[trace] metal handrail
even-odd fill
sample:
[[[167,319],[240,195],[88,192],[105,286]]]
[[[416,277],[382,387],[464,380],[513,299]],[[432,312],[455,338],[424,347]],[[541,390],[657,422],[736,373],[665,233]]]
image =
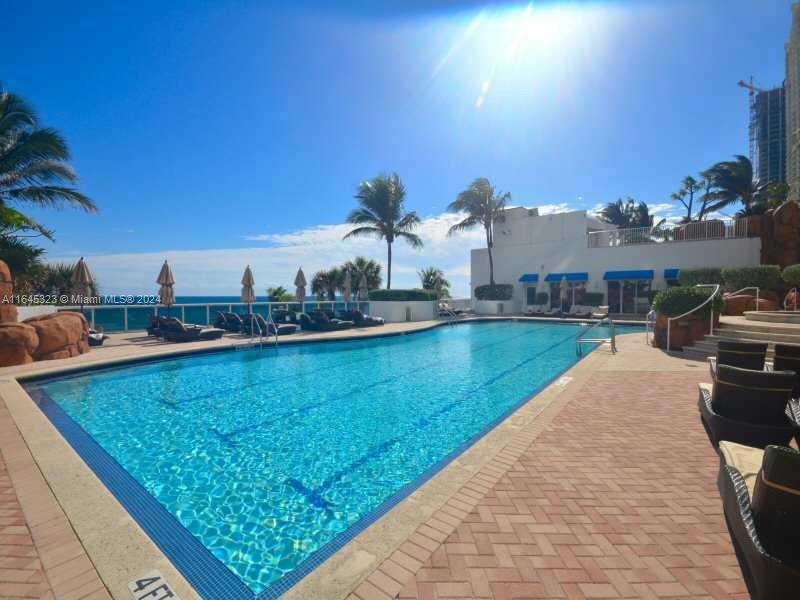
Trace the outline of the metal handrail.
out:
[[[736,291],[729,294],[732,295],[736,295],[749,290],[756,290],[756,312],[760,311],[759,310],[760,298],[760,288],[755,286],[749,286],[751,287],[746,287]]]
[[[650,335],[652,331],[654,336],[656,317],[656,312],[653,308],[646,314],[646,343],[649,344],[650,342]]]
[[[610,316],[607,316],[602,318],[580,334],[576,339],[576,353],[578,356],[582,356],[582,348],[581,344],[586,343],[609,343],[613,354],[616,353],[615,326],[613,321]],[[606,320],[608,321],[610,329],[610,338],[586,338],[585,336],[590,332],[600,326]]]
[[[671,331],[671,322],[685,317],[700,309],[710,302],[712,302],[721,289],[721,285],[717,284],[699,284],[694,287],[702,288],[707,287],[715,287],[714,291],[706,300],[696,307],[680,315],[673,317],[668,317],[667,322],[667,341],[666,348],[668,353],[670,349]],[[714,327],[714,316],[713,305],[712,303],[709,335],[713,335]]]
[[[612,247],[645,244],[653,244],[743,238],[750,237],[749,218],[743,217],[735,219],[721,219],[698,221],[672,227],[643,227],[610,229],[587,232],[587,244],[589,248]]]
[[[438,304],[439,310],[443,310],[448,317],[448,323],[453,326],[455,321],[458,318],[455,312],[445,303],[439,302]]]
[[[794,287],[789,290],[784,298],[783,304],[784,310],[788,310],[787,309],[786,297],[788,297],[789,293],[793,293],[794,302],[794,306],[793,311],[797,311],[797,303],[798,287]]]

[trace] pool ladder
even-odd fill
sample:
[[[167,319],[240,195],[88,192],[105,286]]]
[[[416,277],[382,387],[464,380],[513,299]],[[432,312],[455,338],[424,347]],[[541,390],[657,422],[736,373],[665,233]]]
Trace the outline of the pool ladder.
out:
[[[458,315],[446,304],[440,304],[439,309],[444,311],[449,324],[453,326],[458,319]]]
[[[278,347],[278,327],[269,311],[265,320],[267,327],[267,332],[264,332],[258,319],[251,317],[250,326],[251,330],[250,335],[250,340],[246,343],[235,346],[235,350],[246,350],[255,348],[254,335],[257,327],[258,333],[258,346],[259,350],[263,349],[264,340],[265,336],[268,344],[270,339],[269,327],[271,324],[274,331],[274,347]]]
[[[617,353],[615,326],[613,320],[608,316],[601,319],[579,335],[576,339],[576,352],[577,356],[582,357],[584,353],[583,350],[583,344],[589,343],[594,344],[609,344],[612,354]],[[587,335],[605,322],[608,321],[610,332],[610,337],[606,338],[592,337],[584,337]]]

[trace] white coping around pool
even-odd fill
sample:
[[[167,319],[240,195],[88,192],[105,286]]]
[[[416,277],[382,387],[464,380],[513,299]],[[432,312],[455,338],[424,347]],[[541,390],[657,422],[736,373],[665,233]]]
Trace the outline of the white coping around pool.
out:
[[[66,359],[58,364],[36,363],[22,367],[0,369],[0,399],[4,400],[38,467],[70,522],[103,581],[114,598],[129,600],[128,582],[154,569],[160,570],[181,598],[199,598],[198,594],[61,435],[18,383],[34,376],[62,374],[91,367],[115,365],[138,359],[198,352],[225,345],[201,342],[181,345],[118,353],[96,360]],[[344,598],[368,575],[508,443],[518,433],[525,428],[557,398],[571,390],[607,352],[593,352],[575,365],[559,379],[521,405],[517,410],[390,511],[362,532],[286,593],[284,597],[306,600]],[[325,340],[372,337],[426,330],[446,324],[442,320],[388,325],[378,330],[360,330],[356,336],[321,334],[303,336],[303,340]]]

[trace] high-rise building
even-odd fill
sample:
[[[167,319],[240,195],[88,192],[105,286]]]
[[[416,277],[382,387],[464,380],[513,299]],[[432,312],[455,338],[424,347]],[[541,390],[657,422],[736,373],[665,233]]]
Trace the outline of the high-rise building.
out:
[[[750,151],[754,172],[754,178],[761,183],[786,182],[786,118],[785,91],[783,86],[771,90],[755,91],[751,94]]]
[[[786,153],[787,157],[786,166],[787,182],[790,187],[790,199],[800,200],[800,3],[793,3],[792,8],[792,22],[789,41],[786,45],[786,68],[785,91],[786,121]]]

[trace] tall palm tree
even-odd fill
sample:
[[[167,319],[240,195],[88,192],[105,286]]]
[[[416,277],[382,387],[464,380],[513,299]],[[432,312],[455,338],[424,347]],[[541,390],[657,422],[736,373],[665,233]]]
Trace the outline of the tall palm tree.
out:
[[[320,270],[315,273],[311,281],[311,290],[318,300],[324,299],[328,295],[330,288],[330,279],[326,270]]]
[[[382,281],[381,273],[382,267],[377,261],[361,256],[356,256],[353,260],[345,262],[342,269],[351,273],[352,284],[357,286],[363,274],[366,278],[368,290],[372,290],[380,288]]]
[[[449,228],[448,235],[472,229],[477,226],[483,227],[486,237],[489,262],[489,271],[490,285],[494,286],[493,243],[493,227],[495,222],[502,221],[506,203],[511,199],[511,193],[497,193],[487,178],[476,178],[467,189],[458,194],[457,198],[448,205],[448,211],[458,213],[466,213],[467,217]]]
[[[66,204],[91,212],[96,212],[97,208],[91,200],[71,186],[77,179],[76,173],[68,163],[70,155],[66,142],[55,129],[40,127],[35,113],[31,106],[20,96],[0,89],[0,207],[25,204],[43,207],[59,207]]]
[[[426,290],[436,291],[440,298],[444,298],[449,297],[450,282],[446,279],[442,270],[431,265],[430,267],[417,271],[421,281],[422,288]]]
[[[347,222],[358,226],[346,234],[343,239],[362,236],[370,236],[386,240],[387,246],[387,289],[391,289],[392,244],[397,239],[405,239],[413,248],[422,248],[423,242],[413,231],[421,221],[415,211],[406,212],[405,207],[406,190],[398,174],[394,173],[390,175],[380,175],[371,180],[360,184],[355,197],[361,206],[348,215]]]
[[[732,161],[724,161],[716,164],[705,172],[713,183],[714,191],[710,193],[712,203],[706,208],[708,212],[718,211],[740,201],[744,206],[744,212],[753,209],[759,198],[759,187],[758,182],[753,180],[753,168],[749,158],[737,154]]]

